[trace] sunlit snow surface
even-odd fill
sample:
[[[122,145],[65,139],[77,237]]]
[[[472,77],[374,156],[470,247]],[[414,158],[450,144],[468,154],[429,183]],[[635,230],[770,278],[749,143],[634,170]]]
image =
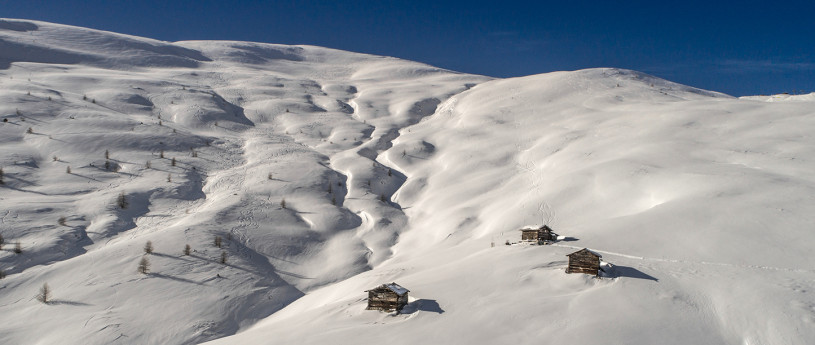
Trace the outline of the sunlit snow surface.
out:
[[[0,21],[0,118],[0,164],[5,184],[0,187],[0,233],[5,238],[0,265],[8,276],[0,281],[0,344],[186,344],[213,340],[225,344],[362,344],[380,342],[400,344],[580,344],[596,342],[627,344],[809,344],[815,341],[815,219],[815,100],[812,95],[733,97],[684,86],[625,69],[595,69],[498,80],[452,72],[413,62],[315,47],[215,41],[166,42],[54,24],[10,19]],[[365,310],[365,291],[392,281],[410,290],[411,302],[399,315]],[[614,266],[610,279],[564,273],[567,254],[586,247]],[[521,226],[543,222],[568,239],[547,247],[518,244]],[[149,275],[136,272],[147,240],[154,244]],[[54,293],[47,306],[34,298],[46,281]],[[115,201],[123,191],[129,206],[120,210]],[[23,254],[12,252],[19,240]]]

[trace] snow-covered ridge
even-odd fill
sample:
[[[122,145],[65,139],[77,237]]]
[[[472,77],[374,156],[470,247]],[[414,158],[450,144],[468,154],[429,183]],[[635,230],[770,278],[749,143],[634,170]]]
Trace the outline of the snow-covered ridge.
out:
[[[791,101],[815,101],[815,92],[807,94],[798,94],[794,95],[788,94],[781,94],[766,96],[747,96],[741,97],[742,99],[762,101],[768,102]]]
[[[0,186],[0,233],[6,242],[0,255],[0,267],[8,276],[0,281],[0,343],[166,344],[183,343],[265,344],[374,343],[386,335],[391,343],[415,344],[432,335],[435,342],[451,344],[543,343],[771,343],[804,344],[813,339],[815,271],[810,266],[815,198],[812,102],[757,102],[681,85],[634,71],[609,68],[553,73],[501,80],[458,73],[415,62],[317,47],[219,41],[168,42],[36,21],[1,19],[0,24],[0,119],[0,160],[4,184]],[[409,290],[412,301],[399,316],[365,310],[364,291],[392,281]],[[566,254],[585,247],[599,253],[616,269],[612,279],[564,274]],[[543,221],[571,240],[550,246],[504,245],[506,240],[517,241],[519,227]],[[38,303],[34,297],[44,282],[54,291],[50,304]],[[150,260],[149,275],[136,272],[142,256]],[[146,241],[151,241],[154,253],[144,255]],[[125,196],[127,208],[118,207],[119,194]],[[20,241],[22,254],[12,251]]]

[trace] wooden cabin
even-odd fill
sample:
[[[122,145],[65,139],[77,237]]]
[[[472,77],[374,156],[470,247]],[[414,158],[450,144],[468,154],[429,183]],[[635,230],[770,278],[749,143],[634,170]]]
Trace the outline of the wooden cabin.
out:
[[[366,291],[368,294],[368,304],[366,310],[395,311],[400,311],[408,302],[408,294],[409,290],[395,283],[391,283],[389,284],[384,284],[376,288]]]
[[[557,240],[558,234],[554,233],[552,229],[548,225],[544,225],[538,228],[534,227],[526,227],[520,230],[521,232],[521,240],[524,241],[536,242],[540,244],[544,244],[548,242],[552,242]]]
[[[580,273],[591,274],[599,277],[600,267],[601,255],[586,248],[567,255],[569,262],[565,273]]]

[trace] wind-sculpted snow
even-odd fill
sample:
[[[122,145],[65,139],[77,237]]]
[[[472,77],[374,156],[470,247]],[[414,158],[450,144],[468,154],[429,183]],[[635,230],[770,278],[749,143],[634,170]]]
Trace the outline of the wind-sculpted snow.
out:
[[[377,159],[402,128],[430,114],[435,103],[487,78],[439,71],[430,79],[411,71],[431,68],[417,63],[315,47],[297,47],[241,42],[184,42],[177,44],[41,22],[3,20],[0,30],[0,59],[9,63],[0,75],[0,103],[3,181],[0,208],[3,212],[0,232],[6,241],[5,250],[21,243],[21,255],[9,250],[0,256],[0,267],[6,274],[1,304],[17,313],[0,330],[2,343],[78,342],[96,344],[123,343],[195,343],[228,335],[274,312],[316,287],[329,285],[370,269],[393,255],[391,249],[408,224],[400,205],[389,198],[404,181],[405,176]],[[46,282],[54,289],[53,302],[46,305],[29,298]],[[148,275],[136,270],[147,240],[153,244]],[[378,72],[383,65],[399,66],[400,77]],[[31,336],[31,324],[52,324]],[[355,101],[366,98],[364,111]],[[181,253],[190,244],[190,255]],[[360,72],[366,79],[353,79]],[[213,245],[217,236],[222,247]]]
[[[409,226],[393,249],[393,258],[367,272],[306,295],[245,332],[213,343],[260,344],[271,338],[282,343],[319,344],[348,338],[347,343],[374,343],[386,335],[392,344],[414,344],[431,335],[434,342],[449,344],[577,344],[599,342],[638,344],[737,343],[808,343],[815,335],[812,330],[814,299],[805,292],[813,288],[811,217],[806,216],[815,211],[812,136],[808,135],[815,127],[810,103],[763,103],[738,99],[661,80],[637,72],[614,69],[592,69],[486,82],[445,100],[418,124],[402,129],[379,159],[406,176],[393,198],[405,211]],[[400,315],[366,311],[363,291],[393,280],[411,290],[411,302]],[[603,279],[564,274],[567,254],[586,247],[596,251],[613,265]],[[566,240],[552,247],[518,244],[521,226],[547,222]],[[319,324],[322,332],[299,332],[296,325]]]
[[[209,60],[197,51],[184,48],[166,42],[94,30],[40,22],[25,22],[7,19],[0,19],[0,61],[2,70],[8,68],[10,63],[19,62],[28,62],[58,64],[81,64],[105,68],[124,69],[132,69],[136,67],[193,68],[199,66],[200,62]]]
[[[42,22],[2,19],[0,27],[0,126],[0,234],[4,239],[0,267],[7,276],[0,281],[0,344],[193,344],[211,340],[225,344],[420,343],[430,338],[442,344],[723,343],[809,344],[815,316],[812,219],[815,203],[812,99],[806,95],[738,98],[677,84],[631,70],[594,69],[499,80],[453,72],[419,63],[317,47],[219,41],[166,42]],[[393,281],[410,290],[411,301],[399,315],[365,310],[365,290]],[[564,273],[568,253],[587,247],[611,263],[603,279]],[[517,244],[522,225],[548,223],[564,239],[552,246]],[[45,282],[53,289],[50,303],[40,303],[34,297]],[[149,260],[148,275],[136,272],[142,256]],[[153,253],[145,254],[146,241],[152,242]]]

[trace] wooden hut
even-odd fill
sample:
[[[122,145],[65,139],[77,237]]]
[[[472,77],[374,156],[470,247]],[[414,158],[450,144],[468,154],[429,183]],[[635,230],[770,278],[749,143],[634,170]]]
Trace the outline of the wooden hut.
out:
[[[526,227],[521,229],[521,240],[524,241],[536,242],[540,244],[544,244],[548,242],[552,242],[557,240],[558,234],[554,233],[552,229],[548,225],[544,225],[540,227]]]
[[[586,248],[567,255],[569,259],[569,263],[565,273],[580,273],[591,274],[599,277],[600,267],[601,255]]]
[[[408,303],[408,294],[409,290],[395,283],[388,284],[384,284],[371,290],[367,290],[368,294],[368,304],[366,310],[399,311]]]

